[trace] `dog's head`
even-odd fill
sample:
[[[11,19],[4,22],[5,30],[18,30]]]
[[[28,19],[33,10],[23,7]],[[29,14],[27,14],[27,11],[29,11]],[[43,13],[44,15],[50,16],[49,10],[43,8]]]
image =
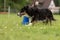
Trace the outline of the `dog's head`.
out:
[[[24,16],[28,8],[28,6],[24,6],[18,13],[17,15],[21,17],[23,14]]]

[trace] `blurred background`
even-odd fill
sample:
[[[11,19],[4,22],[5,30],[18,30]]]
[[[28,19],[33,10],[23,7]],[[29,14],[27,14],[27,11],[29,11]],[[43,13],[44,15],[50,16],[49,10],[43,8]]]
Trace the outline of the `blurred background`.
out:
[[[0,0],[0,12],[9,12],[7,11],[14,12],[18,12],[18,10],[19,10],[24,6],[32,2],[32,0]],[[54,2],[56,6],[60,6],[60,0],[54,0]]]
[[[29,3],[30,3],[31,0],[0,0],[0,12],[7,12],[10,7],[10,12],[17,12],[19,10],[25,5]]]

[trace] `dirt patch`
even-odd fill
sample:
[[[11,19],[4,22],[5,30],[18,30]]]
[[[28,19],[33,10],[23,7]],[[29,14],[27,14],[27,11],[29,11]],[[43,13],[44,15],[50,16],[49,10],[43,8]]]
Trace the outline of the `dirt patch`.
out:
[[[0,12],[0,14],[7,14],[9,12]]]

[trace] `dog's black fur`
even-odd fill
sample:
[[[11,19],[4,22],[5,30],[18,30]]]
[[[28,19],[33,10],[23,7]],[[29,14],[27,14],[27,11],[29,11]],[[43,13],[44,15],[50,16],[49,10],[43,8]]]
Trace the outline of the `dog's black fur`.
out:
[[[25,14],[26,13],[22,13],[25,12],[29,15],[28,16],[32,17],[31,23],[35,21],[41,20],[43,20],[41,21],[46,20],[46,22],[47,24],[49,20],[50,24],[52,20],[55,20],[52,13],[49,9],[45,8],[46,9],[40,9],[36,7],[33,7],[25,6],[19,11],[21,12],[17,15],[21,16]]]

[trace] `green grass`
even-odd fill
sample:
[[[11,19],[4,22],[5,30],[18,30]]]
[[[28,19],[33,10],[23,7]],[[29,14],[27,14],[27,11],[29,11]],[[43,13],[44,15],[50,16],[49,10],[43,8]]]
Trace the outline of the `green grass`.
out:
[[[54,18],[57,20],[55,22],[53,21],[51,26],[50,24],[46,25],[41,22],[37,23],[33,26],[25,26],[21,24],[22,18],[19,17],[15,14],[9,14],[11,15],[5,14],[0,14],[0,40],[60,40],[60,15],[54,15]]]

